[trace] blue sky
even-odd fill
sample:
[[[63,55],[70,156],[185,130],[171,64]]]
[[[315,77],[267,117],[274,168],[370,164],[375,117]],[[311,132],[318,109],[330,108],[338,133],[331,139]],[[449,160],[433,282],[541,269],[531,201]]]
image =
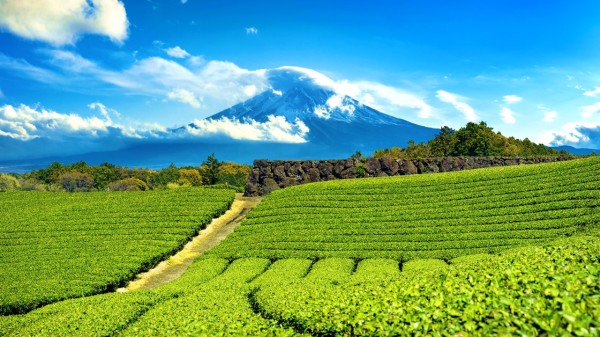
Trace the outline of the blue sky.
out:
[[[468,121],[484,121],[503,134],[555,145],[600,148],[600,3],[596,1],[327,1],[87,0],[37,0],[32,5],[20,0],[0,0],[0,135],[23,141],[60,133],[94,135],[115,126],[131,137],[146,137],[160,131],[204,118],[267,89],[263,70],[293,65],[318,71],[333,80],[343,92],[383,112],[421,125],[461,127]]]

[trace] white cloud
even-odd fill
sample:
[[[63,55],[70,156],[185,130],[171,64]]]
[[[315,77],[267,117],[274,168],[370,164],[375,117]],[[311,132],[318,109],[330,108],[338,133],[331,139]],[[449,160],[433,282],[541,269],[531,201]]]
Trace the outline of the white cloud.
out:
[[[600,93],[600,87],[596,87],[592,90],[586,91],[582,94],[589,97],[593,97],[599,95]]]
[[[331,118],[331,114],[336,110],[342,113],[342,115],[337,115],[339,120],[339,117],[346,119],[353,116],[355,110],[355,106],[351,103],[346,105],[346,96],[339,94],[334,94],[326,101],[325,105],[318,105],[314,107],[313,113],[318,117],[327,120]]]
[[[581,107],[582,112],[581,115],[584,118],[589,118],[593,117],[593,115],[599,112],[600,112],[600,102],[599,102],[594,103],[594,104]]]
[[[516,122],[516,120],[514,116],[514,113],[510,108],[506,107],[502,107],[500,115],[504,123],[509,124],[515,124]]]
[[[29,79],[33,79],[37,81],[54,85],[64,81],[61,77],[49,70],[32,65],[26,61],[21,59],[17,59],[11,58],[0,52],[0,68],[9,69],[15,74]]]
[[[418,111],[418,117],[423,118],[431,118],[434,109],[421,98],[400,88],[385,85],[380,83],[368,81],[349,81],[347,80],[335,81],[323,74],[314,70],[300,67],[288,66],[278,68],[269,70],[269,73],[277,75],[278,72],[285,72],[290,71],[302,74],[301,79],[307,79],[311,80],[316,84],[330,89],[339,95],[347,95],[373,108],[390,115],[402,118],[406,118],[404,108],[413,109]]]
[[[523,98],[516,95],[506,95],[504,96],[503,97],[503,102],[506,104],[513,104],[518,103],[523,101]]]
[[[187,104],[194,108],[199,109],[201,106],[200,102],[196,96],[191,92],[185,89],[177,88],[167,93],[167,97],[171,100],[176,101]]]
[[[38,0],[34,1],[12,0],[2,0],[0,4],[0,26],[5,28],[15,34],[28,39],[45,41],[55,45],[73,44],[81,34],[95,34],[107,36],[114,42],[121,43],[128,37],[128,22],[125,8],[122,2],[118,0],[61,0],[59,4],[53,0]]]
[[[110,118],[101,119],[95,116],[89,117],[85,117],[75,114],[63,114],[53,111],[44,109],[32,108],[26,105],[21,105],[16,107],[11,105],[5,105],[0,108],[0,136],[7,136],[11,138],[22,140],[28,140],[40,137],[60,137],[67,134],[82,134],[90,136],[96,136],[100,133],[106,133],[113,124]],[[100,105],[94,105],[94,108],[106,108]]]
[[[327,120],[331,118],[330,110],[328,110],[325,106],[319,105],[317,105],[314,109],[313,113],[319,118]]]
[[[247,85],[243,90],[244,92],[248,97],[252,97],[256,95],[258,91],[258,90],[257,86],[252,84],[253,85]]]
[[[548,123],[550,123],[554,121],[557,116],[558,115],[556,111],[549,111],[544,113],[544,117],[543,120]]]
[[[187,51],[178,46],[170,48],[164,49],[164,51],[170,56],[176,58],[186,58],[190,56],[191,56]]]
[[[571,122],[566,124],[565,124],[558,130],[551,130],[540,133],[536,141],[549,146],[557,146],[568,145],[582,147],[589,146],[597,148],[600,146],[600,123],[588,122]]]
[[[199,56],[190,56],[188,59],[189,64],[193,66],[199,66],[205,63],[206,62],[203,57]]]
[[[186,126],[186,131],[191,135],[201,137],[226,136],[237,140],[266,141],[290,143],[304,143],[308,140],[304,138],[310,130],[303,122],[298,119],[292,123],[288,121],[282,116],[277,116],[269,115],[267,121],[263,123],[250,119],[242,121],[231,119],[225,117],[217,120],[194,120],[195,127]]]
[[[254,27],[248,27],[244,30],[246,30],[246,34],[249,35],[257,35],[258,33],[258,29]]]
[[[350,104],[345,104],[344,100],[344,96],[342,95],[336,94],[338,95],[332,95],[326,102],[327,106],[332,110],[335,109],[339,109],[340,111],[349,115],[353,115],[355,110],[355,109],[354,105]]]
[[[413,109],[418,111],[418,117],[426,119],[431,117],[434,109],[421,98],[400,88],[389,86],[374,82],[366,81],[351,82],[347,81],[337,83],[337,93],[345,93],[361,102],[370,106],[382,112],[398,117],[407,117],[403,110],[406,108]]]
[[[88,108],[89,108],[93,110],[98,110],[103,117],[109,122],[112,123],[112,120],[111,115],[116,117],[120,117],[120,113],[114,109],[110,108],[99,102],[89,103]]]
[[[127,126],[113,122],[111,116],[119,118],[120,114],[115,110],[110,108],[99,102],[95,102],[88,105],[91,110],[96,110],[100,116],[93,116],[85,117],[78,114],[65,114],[41,108],[35,108],[24,105],[17,106],[5,105],[0,107],[0,136],[26,141],[37,138],[62,139],[66,136],[73,137],[104,139],[99,137],[107,136],[112,132],[117,132],[124,137],[142,139],[165,139],[229,137],[237,140],[294,143],[306,143],[305,137],[311,131],[301,120],[289,121],[283,116],[277,116],[269,115],[266,122],[258,122],[252,119],[239,120],[224,118],[217,120],[194,120],[195,127],[185,126],[182,132],[173,133],[163,126],[156,123],[148,123],[142,124],[134,122]]]
[[[128,90],[130,94],[156,96],[166,96],[177,89],[184,89],[193,94],[202,104],[202,113],[211,114],[224,109],[247,99],[249,94],[262,92],[268,90],[270,86],[265,76],[265,70],[258,70],[252,71],[240,68],[233,63],[220,61],[211,61],[189,68],[173,60],[169,60],[159,57],[150,57],[138,61],[129,68],[121,71],[106,70],[74,53],[66,51],[48,51],[50,62],[63,71],[67,76],[42,73],[40,78],[50,78],[46,82],[51,82],[51,75],[58,81],[71,82],[72,90],[77,90],[80,85],[75,81],[100,82]],[[5,57],[0,52],[0,66],[5,64],[10,68],[17,70],[26,69],[29,73],[27,77],[34,80],[39,80],[38,75],[41,70]],[[78,76],[73,76],[74,71]]]
[[[456,94],[451,93],[443,90],[436,91],[436,96],[440,101],[451,104],[454,108],[463,114],[466,120],[472,122],[477,121],[478,117],[475,111],[471,106],[464,102],[465,98],[462,97]]]
[[[399,88],[368,81],[336,81],[314,70],[296,67],[283,67],[275,69],[246,70],[230,62],[218,61],[206,61],[199,57],[196,64],[190,64],[193,57],[187,57],[187,65],[159,57],[150,57],[136,61],[131,67],[120,71],[109,70],[73,52],[62,50],[46,50],[49,61],[58,69],[54,72],[32,66],[24,61],[12,59],[0,53],[0,67],[14,70],[30,79],[54,84],[59,83],[75,91],[80,90],[82,82],[89,83],[98,82],[124,89],[130,94],[164,97],[178,89],[184,89],[193,94],[201,104],[201,113],[207,116],[241,102],[256,94],[269,90],[282,94],[284,90],[274,88],[270,80],[271,75],[279,71],[299,71],[302,78],[311,80],[334,91],[340,95],[347,95],[373,108],[396,117],[407,118],[407,109],[414,110],[420,118],[433,118],[434,108],[417,95]],[[160,41],[154,43],[162,49]]]
[[[70,72],[90,72],[97,71],[98,67],[95,63],[86,59],[79,55],[68,51],[60,50],[48,50],[43,51],[50,56],[50,62],[56,65],[61,66]]]

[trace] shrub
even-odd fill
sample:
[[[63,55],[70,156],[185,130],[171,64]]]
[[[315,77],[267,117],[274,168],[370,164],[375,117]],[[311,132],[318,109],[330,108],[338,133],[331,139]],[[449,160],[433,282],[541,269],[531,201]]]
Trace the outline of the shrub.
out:
[[[4,174],[0,174],[0,192],[19,189],[20,187],[19,181],[14,177],[10,175]]]
[[[108,189],[112,191],[144,191],[149,190],[148,185],[143,181],[137,178],[128,178],[124,179],[108,184]]]

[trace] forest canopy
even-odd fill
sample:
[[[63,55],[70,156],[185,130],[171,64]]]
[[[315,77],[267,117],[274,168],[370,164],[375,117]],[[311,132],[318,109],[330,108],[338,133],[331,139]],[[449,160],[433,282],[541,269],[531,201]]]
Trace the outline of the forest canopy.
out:
[[[458,130],[443,125],[438,134],[430,142],[417,144],[411,141],[406,148],[396,147],[374,151],[373,156],[377,158],[388,157],[399,159],[410,158],[414,159],[421,158],[454,156],[494,156],[517,157],[552,156],[569,155],[564,151],[559,152],[542,144],[536,144],[528,139],[520,140],[513,137],[507,137],[495,131],[484,122],[476,123],[470,122]]]

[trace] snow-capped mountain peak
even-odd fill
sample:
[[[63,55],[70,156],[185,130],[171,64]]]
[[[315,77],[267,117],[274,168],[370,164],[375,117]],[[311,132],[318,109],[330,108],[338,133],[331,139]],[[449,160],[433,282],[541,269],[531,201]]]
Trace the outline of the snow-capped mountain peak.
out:
[[[276,117],[279,122],[302,127],[301,137],[309,144],[339,148],[347,152],[349,148],[369,150],[393,146],[405,146],[408,140],[425,141],[433,137],[437,130],[420,126],[380,112],[364,104],[338,90],[338,84],[321,73],[308,69],[288,66],[264,71],[269,82],[270,88],[248,100],[207,118],[206,120],[213,123],[225,120],[248,124],[259,123],[271,123]],[[292,128],[285,126],[286,130]]]
[[[223,117],[234,118],[239,120],[250,119],[263,122],[267,120],[269,115],[282,116],[291,121],[299,119],[305,122],[312,120],[323,120],[349,123],[355,121],[362,121],[371,124],[403,124],[404,121],[382,113],[362,104],[356,100],[336,90],[336,83],[324,75],[313,70],[297,67],[286,66],[279,68],[268,70],[265,75],[271,87],[267,90],[252,98],[208,118],[212,121]]]

